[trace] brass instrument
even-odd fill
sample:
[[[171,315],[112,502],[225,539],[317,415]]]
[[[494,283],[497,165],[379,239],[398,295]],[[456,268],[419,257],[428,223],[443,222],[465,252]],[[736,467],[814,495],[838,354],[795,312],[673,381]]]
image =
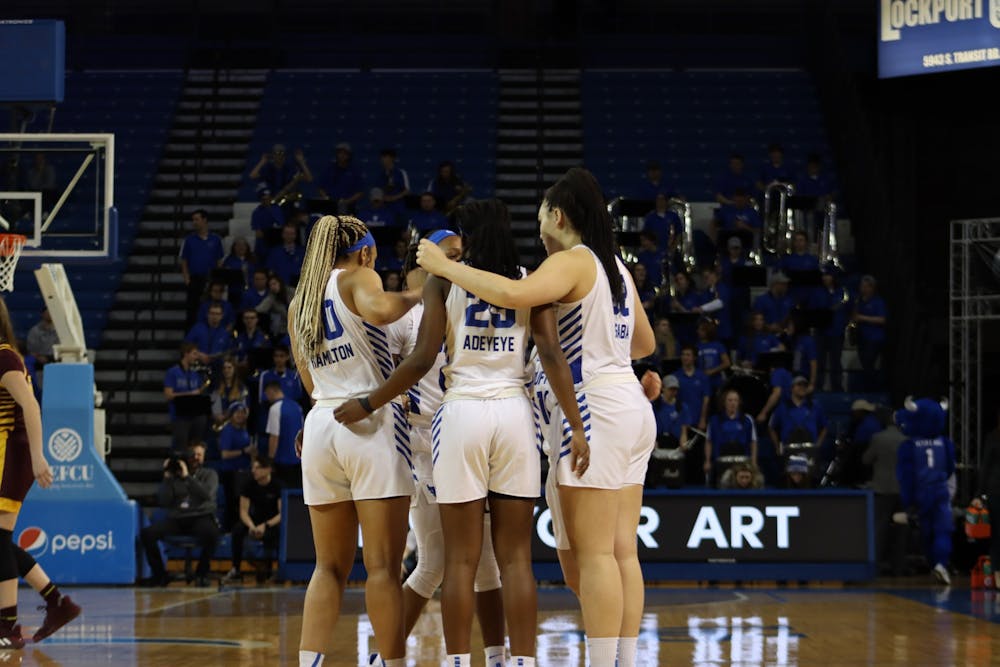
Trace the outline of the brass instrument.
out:
[[[792,235],[794,229],[793,212],[788,206],[788,198],[794,194],[794,185],[778,182],[772,182],[765,190],[764,195],[763,228],[760,245],[763,252],[774,254],[781,254],[787,252],[791,245]]]
[[[837,242],[837,208],[835,203],[831,201],[826,203],[824,210],[824,216],[821,234],[818,240],[818,250],[819,260],[821,265],[829,263],[839,268],[840,266]]]
[[[696,259],[694,248],[693,228],[690,203],[678,197],[673,197],[668,200],[668,209],[675,212],[679,216],[682,223],[682,237],[678,248],[681,256],[681,263],[684,270],[690,273],[696,269]],[[678,270],[674,268],[670,273],[674,273]]]
[[[232,418],[228,418],[217,424],[213,423],[212,428],[213,433],[220,433],[230,422]]]

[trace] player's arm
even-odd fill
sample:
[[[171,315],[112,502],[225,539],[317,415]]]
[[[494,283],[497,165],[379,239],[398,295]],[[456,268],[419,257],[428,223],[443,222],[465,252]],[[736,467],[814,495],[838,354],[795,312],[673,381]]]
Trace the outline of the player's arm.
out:
[[[420,292],[416,290],[409,290],[402,292],[385,292],[382,286],[382,280],[373,269],[362,268],[355,271],[351,283],[351,295],[358,313],[365,321],[377,326],[381,326],[396,321],[420,301]]]
[[[52,474],[43,452],[42,429],[40,410],[38,403],[33,391],[26,378],[23,371],[15,369],[6,371],[0,378],[0,385],[7,391],[22,410],[29,445],[33,474],[36,479],[43,488],[47,488],[52,482]]]
[[[424,310],[413,351],[374,392],[362,399],[352,399],[337,407],[334,412],[335,417],[339,423],[351,424],[363,419],[414,385],[431,369],[444,339],[447,316],[445,302],[450,285],[444,280],[431,276],[425,284],[423,290]]]
[[[441,277],[474,294],[482,300],[498,307],[518,309],[554,303],[564,298],[579,280],[582,263],[576,261],[569,252],[559,252],[547,258],[536,271],[521,279],[515,280],[470,267],[462,263],[448,259],[443,250],[431,241],[423,239],[418,247],[417,258],[419,265],[430,273]]]
[[[540,361],[565,418],[572,430],[572,467],[578,476],[582,475],[589,466],[589,444],[586,437],[571,373],[558,339],[558,332],[553,305],[535,306],[531,312],[531,330]]]
[[[624,278],[628,281],[629,291],[633,294],[634,324],[630,346],[630,355],[632,359],[640,359],[650,355],[656,350],[656,342],[654,333],[648,318],[645,314],[645,309],[631,275],[626,273]]]

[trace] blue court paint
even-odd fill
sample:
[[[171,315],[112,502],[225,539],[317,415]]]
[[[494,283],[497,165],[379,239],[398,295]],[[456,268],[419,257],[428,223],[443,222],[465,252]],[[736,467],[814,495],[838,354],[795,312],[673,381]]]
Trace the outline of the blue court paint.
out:
[[[1000,593],[993,591],[961,589],[929,588],[925,589],[886,589],[879,592],[900,597],[927,605],[932,607],[970,616],[993,623],[1000,623]]]

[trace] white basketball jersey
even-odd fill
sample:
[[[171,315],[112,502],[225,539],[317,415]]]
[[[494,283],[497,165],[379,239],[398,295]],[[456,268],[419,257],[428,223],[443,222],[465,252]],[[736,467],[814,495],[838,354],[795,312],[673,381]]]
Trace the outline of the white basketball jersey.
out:
[[[314,386],[312,398],[319,400],[345,398],[369,393],[380,385],[392,372],[394,367],[388,344],[387,335],[384,329],[370,324],[349,310],[343,302],[338,291],[338,279],[343,270],[334,269],[328,281],[322,311],[324,339],[322,353],[310,355],[309,364]]]
[[[433,416],[442,401],[444,392],[442,370],[447,360],[443,343],[430,370],[412,387],[407,392],[410,404],[409,421],[416,426],[430,427]],[[410,324],[407,338],[400,347],[400,356],[405,359],[414,349],[421,319],[423,314],[423,304],[419,303],[408,312]]]
[[[509,309],[496,307],[482,300],[456,285],[452,285],[446,300],[447,319],[446,338],[447,362],[443,369],[447,398],[457,396],[487,399],[513,395],[512,390],[519,390],[523,394],[527,380],[525,348],[528,331],[529,309]]]
[[[562,426],[562,414],[548,379],[537,352],[537,348],[533,348],[530,356],[528,370],[531,375],[531,385],[529,389],[532,404],[536,438],[536,444],[539,450],[548,456],[552,450],[554,442],[558,443]]]
[[[557,326],[560,343],[570,367],[575,385],[587,384],[599,376],[613,374],[633,374],[631,363],[631,340],[635,323],[634,298],[630,291],[626,267],[616,257],[616,264],[624,282],[624,300],[621,309],[613,304],[607,276],[601,263],[593,252],[588,247],[596,266],[596,276],[593,287],[583,299],[573,303],[556,303]]]

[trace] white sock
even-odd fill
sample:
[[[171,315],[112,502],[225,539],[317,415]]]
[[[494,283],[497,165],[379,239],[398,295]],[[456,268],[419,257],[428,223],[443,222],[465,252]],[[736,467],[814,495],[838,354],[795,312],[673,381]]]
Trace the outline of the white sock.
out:
[[[471,667],[471,656],[470,652],[465,654],[448,654],[445,663],[446,667]]]
[[[636,658],[638,637],[618,637],[618,658],[617,667],[634,667],[636,663]]]
[[[484,649],[486,663],[486,667],[506,667],[506,651],[504,646],[489,646]]]
[[[384,660],[383,663],[384,667],[406,667],[406,657],[402,658],[388,660]]]
[[[590,657],[589,664],[593,667],[615,667],[617,654],[618,642],[618,637],[594,638],[587,637],[587,642],[588,652]]]
[[[512,656],[510,663],[511,667],[535,667],[535,657],[517,656]]]
[[[299,667],[318,667],[324,664],[324,654],[312,651],[300,650],[299,653]]]

